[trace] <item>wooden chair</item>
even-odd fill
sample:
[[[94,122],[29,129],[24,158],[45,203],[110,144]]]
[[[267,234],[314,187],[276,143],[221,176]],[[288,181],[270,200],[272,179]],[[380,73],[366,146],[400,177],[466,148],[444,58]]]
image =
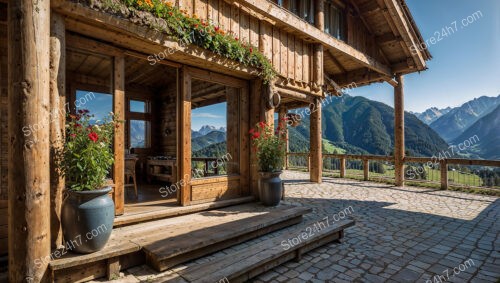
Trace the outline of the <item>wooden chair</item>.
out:
[[[137,185],[136,178],[136,169],[135,171],[137,160],[138,162],[138,158],[134,157],[126,157],[125,160],[125,187],[129,186],[133,186],[135,191],[135,195],[137,199],[138,197]],[[133,184],[128,184],[128,183],[131,177],[132,178]]]

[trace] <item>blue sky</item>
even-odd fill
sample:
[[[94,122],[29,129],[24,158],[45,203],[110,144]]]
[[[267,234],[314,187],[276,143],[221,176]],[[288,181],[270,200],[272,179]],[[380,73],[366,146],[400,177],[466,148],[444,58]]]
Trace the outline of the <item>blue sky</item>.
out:
[[[222,127],[226,127],[227,122],[226,121],[227,105],[225,102],[194,109],[192,111],[192,123],[191,128],[197,132],[202,126],[207,125],[211,125],[217,127],[217,128]]]
[[[428,70],[423,72],[405,76],[405,109],[411,111],[422,111],[433,106],[440,108],[451,106],[458,106],[476,97],[483,96],[496,96],[500,94],[500,0],[407,0],[408,5],[418,26],[425,40],[430,39],[435,33],[449,26],[453,26],[452,22],[456,21],[458,30],[432,45],[428,48],[434,58],[428,62]],[[363,96],[393,106],[393,88],[386,83],[382,84],[376,84],[352,90],[349,94]],[[466,27],[462,27],[461,21],[479,10],[482,16]]]

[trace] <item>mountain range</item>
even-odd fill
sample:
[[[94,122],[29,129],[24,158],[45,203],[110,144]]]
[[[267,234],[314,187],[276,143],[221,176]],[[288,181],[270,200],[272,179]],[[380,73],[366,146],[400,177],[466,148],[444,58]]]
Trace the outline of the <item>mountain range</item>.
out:
[[[500,95],[496,97],[481,96],[465,103],[458,107],[452,108],[428,125],[434,130],[445,140],[450,144],[457,145],[469,140],[476,136],[479,141],[460,154],[473,158],[494,159],[500,159],[500,125],[499,121]],[[433,112],[433,107],[421,113],[413,113],[424,122],[428,121],[425,113]]]
[[[500,159],[500,96],[498,97],[483,97],[477,98],[459,107],[442,109],[431,108],[421,113],[405,112],[405,144],[408,156],[432,156],[448,150],[449,144],[457,145],[467,140],[472,145],[458,155],[463,157],[491,159]],[[344,96],[333,99],[322,107],[323,152],[328,153],[366,154],[390,155],[393,153],[394,139],[394,109],[388,105],[361,97]],[[214,156],[225,151],[226,129],[207,125],[196,131],[192,131],[192,144],[193,156]],[[291,112],[303,113],[299,126],[289,128],[290,152],[309,152],[309,117],[301,108]],[[478,137],[477,141],[470,142],[474,136]],[[449,127],[456,130],[449,132]]]

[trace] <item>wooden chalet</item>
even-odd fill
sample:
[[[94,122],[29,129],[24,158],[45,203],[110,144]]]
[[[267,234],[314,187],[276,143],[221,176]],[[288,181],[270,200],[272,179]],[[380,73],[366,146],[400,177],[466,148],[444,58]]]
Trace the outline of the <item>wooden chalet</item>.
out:
[[[175,264],[299,222],[306,210],[289,207],[268,211],[254,204],[258,198],[256,161],[250,151],[249,128],[259,121],[274,122],[276,112],[283,118],[290,109],[311,107],[310,127],[311,181],[321,183],[322,169],[321,136],[321,102],[329,95],[337,95],[340,88],[384,82],[394,85],[395,115],[395,154],[396,184],[403,184],[404,133],[403,78],[405,74],[425,70],[430,53],[415,49],[423,40],[404,0],[166,0],[186,13],[208,21],[254,46],[268,58],[278,75],[268,87],[261,78],[259,69],[228,60],[195,45],[184,46],[155,27],[156,19],[147,13],[127,13],[124,1],[0,0],[0,228],[0,253],[8,258],[8,274],[11,282],[32,282],[51,281],[77,282],[114,274],[124,268],[147,261],[161,271]],[[65,114],[89,105],[98,105],[126,122],[116,129],[114,144],[115,162],[112,175],[113,197],[116,208],[115,229],[109,244],[113,247],[90,255],[68,255],[36,265],[37,260],[52,255],[63,242],[59,218],[65,180],[54,171],[53,151],[63,146]],[[207,171],[202,177],[192,175],[196,164],[209,164],[213,159],[192,157],[191,130],[192,110],[222,102],[227,104],[227,151],[230,155],[223,172]],[[205,233],[196,230],[198,226],[190,224],[184,234],[155,234],[155,240],[144,238],[144,246],[132,245],[127,239],[164,230],[186,214],[200,221],[199,226],[208,229]],[[225,229],[248,227],[218,240],[212,237],[215,228],[203,222],[200,211],[216,209],[240,224],[220,223]],[[200,251],[191,249],[185,257],[157,252],[170,240],[170,245],[199,244]],[[131,158],[137,181],[137,196],[125,170]],[[199,239],[211,239],[211,247],[185,240],[190,232]],[[141,143],[138,147],[130,129],[138,125],[142,130]],[[160,193],[158,184],[177,184],[177,190]],[[250,220],[245,217],[257,216],[267,217]],[[340,238],[342,230],[333,230]]]

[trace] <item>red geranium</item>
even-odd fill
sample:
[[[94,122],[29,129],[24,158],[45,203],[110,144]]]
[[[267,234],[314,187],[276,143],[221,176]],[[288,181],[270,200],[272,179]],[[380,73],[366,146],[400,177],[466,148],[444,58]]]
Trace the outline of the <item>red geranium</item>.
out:
[[[88,134],[89,139],[93,141],[93,142],[97,142],[98,138],[98,137],[97,133],[93,132],[92,132]]]

